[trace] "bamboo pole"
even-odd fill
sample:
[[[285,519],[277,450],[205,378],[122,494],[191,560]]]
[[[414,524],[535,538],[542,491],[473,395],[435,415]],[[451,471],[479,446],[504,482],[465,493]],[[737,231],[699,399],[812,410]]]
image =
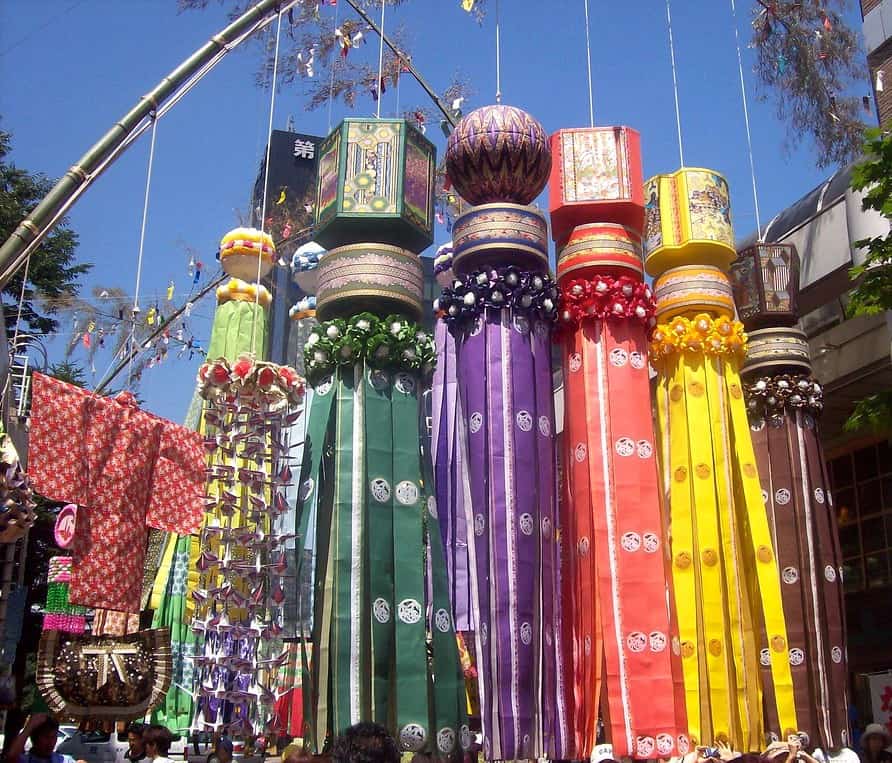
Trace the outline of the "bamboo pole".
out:
[[[0,290],[4,286],[83,190],[93,182],[107,165],[106,161],[122,148],[132,134],[153,117],[154,112],[215,57],[224,55],[241,42],[238,38],[253,27],[297,4],[298,0],[262,0],[212,38],[165,77],[126,114],[71,167],[0,248]]]
[[[246,32],[297,5],[300,0],[261,0],[184,61],[148,93],[72,166],[13,233],[0,247],[0,290],[4,286],[78,198],[127,147],[131,141],[149,127],[156,111],[216,57],[221,57],[241,43]],[[436,105],[451,126],[455,126],[455,116],[413,65],[354,0],[345,0],[351,7],[384,41]]]

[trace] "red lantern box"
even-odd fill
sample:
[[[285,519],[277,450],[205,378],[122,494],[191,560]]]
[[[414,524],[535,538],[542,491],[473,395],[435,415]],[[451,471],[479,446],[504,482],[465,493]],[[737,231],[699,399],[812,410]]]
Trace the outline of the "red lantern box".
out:
[[[639,132],[629,127],[596,127],[560,130],[551,136],[552,162],[549,196],[553,240],[562,247],[575,227],[592,222],[617,223],[638,232],[642,231],[644,222],[643,179]]]

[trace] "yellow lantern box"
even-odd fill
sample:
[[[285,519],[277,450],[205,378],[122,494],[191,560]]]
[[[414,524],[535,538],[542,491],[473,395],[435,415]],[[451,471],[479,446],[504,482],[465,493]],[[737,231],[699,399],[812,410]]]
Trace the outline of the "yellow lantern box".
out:
[[[652,276],[658,276],[669,268],[692,264],[714,266],[726,271],[736,256],[731,218],[729,190],[725,178],[713,170],[697,168],[683,168],[671,174],[652,177],[645,185],[645,225],[643,245],[645,256],[645,270]]]

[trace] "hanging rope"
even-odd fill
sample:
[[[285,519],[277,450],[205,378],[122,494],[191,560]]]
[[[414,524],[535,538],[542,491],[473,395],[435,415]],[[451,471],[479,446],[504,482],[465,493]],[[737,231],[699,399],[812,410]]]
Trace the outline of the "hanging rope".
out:
[[[339,62],[339,57],[336,55],[330,67],[330,81],[328,101],[328,114],[327,118],[328,124],[328,133],[330,133],[332,128],[332,116],[333,90],[335,69]],[[335,11],[332,34],[336,37],[336,32],[338,28],[339,13],[340,5],[335,4]]]
[[[666,8],[668,31],[670,53],[674,95],[678,142],[678,146],[680,161],[680,168],[685,166],[684,160],[682,134],[678,88],[676,66],[674,42],[673,37],[671,17],[670,0],[666,0]]]
[[[129,342],[131,353],[130,360],[128,364],[127,389],[131,387],[132,374],[133,346],[137,317],[140,313],[139,302],[139,296],[144,249],[144,244],[151,182],[153,167],[157,127],[157,114],[153,113],[148,163],[144,197],[144,202],[141,225],[138,253],[133,305],[131,319],[131,328]]]
[[[495,33],[496,61],[496,100],[497,104],[501,104],[501,65],[500,42],[500,1],[496,0],[496,22]]]
[[[261,246],[265,231],[268,190],[268,183],[270,167],[271,136],[273,129],[273,124],[277,87],[277,75],[281,32],[282,18],[282,11],[278,13],[271,85],[271,93],[269,111],[267,135],[267,143],[264,167],[263,194],[261,212]],[[259,310],[255,310],[255,318],[252,322],[251,339],[251,354],[256,356],[256,332]],[[258,257],[258,262],[256,280],[258,287],[261,281],[262,265],[262,249]],[[256,288],[255,306],[259,306],[261,288]]]
[[[380,119],[381,113],[382,92],[383,66],[384,34],[385,29],[384,24],[386,0],[381,0],[381,18],[380,23],[379,46],[378,75],[378,79],[376,85],[377,99],[376,118]]]
[[[593,85],[591,59],[590,32],[589,11],[589,0],[584,0],[585,22],[586,56],[588,83],[589,111],[590,111],[590,126],[594,128],[593,95]]]
[[[757,227],[757,240],[761,243],[762,237],[756,175],[748,110],[748,105],[740,44],[735,0],[730,0],[735,37],[740,84],[748,152],[751,176],[755,215]]]

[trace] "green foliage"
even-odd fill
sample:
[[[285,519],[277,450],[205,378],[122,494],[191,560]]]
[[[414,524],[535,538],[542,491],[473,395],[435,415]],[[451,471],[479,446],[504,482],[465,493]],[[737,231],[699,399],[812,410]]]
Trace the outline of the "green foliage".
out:
[[[795,147],[807,136],[811,137],[816,149],[815,162],[819,168],[845,164],[859,155],[865,127],[862,92],[869,92],[866,64],[860,46],[860,30],[853,29],[844,22],[843,15],[851,5],[850,0],[826,0],[820,3],[791,0],[756,0],[753,7],[753,45],[757,55],[756,71],[763,99],[773,99],[779,119],[788,124],[787,147]]]
[[[877,314],[892,309],[892,235],[859,240],[854,245],[867,249],[864,263],[849,270],[852,279],[861,279],[852,293],[849,308],[852,315]],[[864,148],[865,160],[853,168],[852,189],[864,192],[862,209],[877,211],[892,222],[892,133],[875,129],[868,132]]]
[[[878,432],[885,432],[892,428],[892,390],[885,390],[866,397],[857,402],[854,410],[845,423],[844,428],[851,432],[867,429],[871,429]]]
[[[855,246],[866,249],[865,262],[850,269],[850,277],[858,283],[852,292],[848,310],[850,315],[866,315],[879,314],[892,309],[892,231],[885,236],[855,241]],[[852,188],[863,192],[862,209],[878,211],[892,223],[892,132],[876,129],[868,131],[864,150],[865,160],[853,168]],[[870,428],[880,432],[892,429],[892,390],[884,390],[859,401],[844,427],[849,431]]]
[[[87,388],[87,383],[86,376],[84,371],[79,365],[67,361],[51,364],[48,370],[48,375],[55,378],[81,388]]]
[[[76,296],[79,290],[78,280],[92,268],[90,264],[76,264],[75,259],[78,238],[64,219],[43,241],[31,258],[22,312],[23,321],[29,330],[45,334],[55,332],[59,325],[52,316]],[[11,149],[11,135],[0,130],[0,243],[10,237],[18,225],[54,185],[52,180],[40,174],[34,174],[15,166],[6,159]],[[11,298],[10,302],[3,304],[3,313],[7,332],[11,333],[16,320],[24,273],[23,267],[4,286],[2,294]]]

